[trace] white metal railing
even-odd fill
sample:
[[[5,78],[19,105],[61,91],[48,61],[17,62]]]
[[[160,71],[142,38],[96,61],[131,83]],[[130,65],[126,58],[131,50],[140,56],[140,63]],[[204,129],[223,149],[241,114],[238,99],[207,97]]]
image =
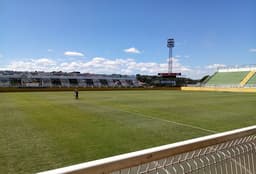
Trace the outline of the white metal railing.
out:
[[[256,84],[247,84],[243,87],[248,88],[256,88]]]
[[[249,71],[256,70],[256,64],[252,64],[250,65],[238,65],[230,66],[218,67],[217,70],[219,72],[230,72],[245,71]]]
[[[249,127],[235,130],[211,135],[162,146],[116,156],[89,162],[39,173],[42,174],[58,174],[62,173],[71,174],[108,174],[106,173],[116,174],[190,174],[194,173],[199,174],[252,174],[256,174],[256,125]]]
[[[239,84],[230,84],[222,85],[224,84],[220,85],[204,84],[200,86],[205,87],[220,88],[242,88],[244,87]]]

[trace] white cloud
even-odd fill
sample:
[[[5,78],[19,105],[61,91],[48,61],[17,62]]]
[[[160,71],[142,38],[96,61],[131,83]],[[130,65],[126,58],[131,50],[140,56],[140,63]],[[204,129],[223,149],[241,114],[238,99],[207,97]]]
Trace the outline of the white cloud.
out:
[[[53,49],[47,49],[48,52],[53,52]]]
[[[55,61],[47,58],[41,58],[37,59],[33,59],[21,61],[14,61],[7,65],[5,69],[11,70],[22,71],[52,71],[56,70],[53,68],[58,64]]]
[[[131,75],[138,74],[142,74],[155,75],[160,72],[167,72],[167,61],[162,63],[150,62],[139,62],[134,59],[129,58],[125,59],[120,58],[112,59],[101,57],[95,57],[87,61],[56,61],[52,59],[48,58],[44,58],[32,59],[20,61],[13,61],[8,65],[4,67],[0,67],[0,69],[22,71],[47,71],[45,72],[54,71],[63,71],[67,72],[78,71],[85,73],[91,73],[114,74],[127,74]],[[216,64],[210,65],[203,67],[191,67],[183,65],[180,62],[178,58],[173,58],[173,72],[180,72],[187,77],[194,78],[201,78],[205,75],[211,74],[217,70],[213,68],[220,64]]]
[[[223,64],[210,64],[212,65],[207,65],[206,67],[207,69],[211,69],[224,68],[227,66]]]
[[[80,57],[84,56],[84,54],[80,52],[68,51],[64,52],[64,55],[67,56],[76,56]]]
[[[128,53],[139,54],[142,52],[137,49],[133,47],[130,48],[124,49],[124,52]]]
[[[256,52],[256,48],[252,48],[248,50],[251,52]]]
[[[187,76],[192,78],[199,79],[206,75],[211,75],[215,72],[216,72],[218,68],[223,68],[227,67],[227,65],[221,64],[212,64],[202,67],[199,66],[191,68],[187,75]]]
[[[0,53],[0,58],[4,57],[2,56],[4,55]]]

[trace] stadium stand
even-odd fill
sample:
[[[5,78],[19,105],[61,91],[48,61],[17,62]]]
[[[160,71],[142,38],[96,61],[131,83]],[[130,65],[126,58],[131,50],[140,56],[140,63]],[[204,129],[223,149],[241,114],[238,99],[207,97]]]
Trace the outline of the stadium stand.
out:
[[[7,78],[4,78],[0,79],[0,86],[5,87],[9,87],[10,85],[10,80]]]
[[[79,86],[78,79],[68,79],[70,87],[75,87]]]
[[[237,71],[235,72],[217,72],[207,81],[205,85],[208,86],[223,86],[227,85],[234,86],[240,86],[241,81],[244,79],[249,72],[250,71]]]
[[[256,87],[256,75],[254,72],[254,75],[250,78],[246,84],[247,87],[253,86]]]
[[[114,86],[114,84],[113,80],[109,79],[107,79],[108,86],[110,87]]]
[[[250,79],[255,73],[255,71],[250,71],[240,83],[241,86],[244,86],[246,83],[247,85],[247,83]]]
[[[101,83],[100,83],[99,79],[93,79],[94,88],[95,87],[101,88],[99,87],[101,87]]]
[[[102,87],[109,87],[108,82],[106,79],[99,79],[100,82]]]
[[[127,87],[129,87],[129,85],[126,80],[122,80],[120,81],[122,85],[122,86]]]
[[[235,65],[237,66],[232,66],[220,68],[211,76],[205,78],[203,82],[201,82],[201,87],[209,87],[238,88],[255,88],[256,86],[256,65],[243,65],[239,66]]]
[[[81,87],[98,88],[105,87],[103,88],[109,87],[113,88],[114,87],[138,87],[138,83],[135,76],[122,75],[118,74],[109,75],[101,74],[92,74],[76,72],[66,73],[68,72],[29,72],[7,71],[0,71],[0,87],[5,87],[28,88],[60,88]]]
[[[114,79],[113,82],[114,82],[114,86],[117,87],[123,87],[121,81],[117,79]]]
[[[58,87],[70,87],[71,85],[69,81],[69,79],[60,79],[60,83]],[[57,80],[57,79],[56,78],[56,80]]]
[[[86,79],[86,87],[95,87],[94,83],[92,79]]]

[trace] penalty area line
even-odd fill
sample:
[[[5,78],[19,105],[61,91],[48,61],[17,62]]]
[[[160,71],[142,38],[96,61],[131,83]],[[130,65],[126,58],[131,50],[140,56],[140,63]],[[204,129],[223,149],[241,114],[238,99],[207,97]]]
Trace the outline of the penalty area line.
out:
[[[178,125],[185,127],[187,127],[200,130],[207,132],[214,133],[219,133],[216,131],[212,130],[203,128],[196,126],[195,126],[188,124],[178,122],[174,121],[172,121],[164,119],[151,116],[151,115],[139,113],[140,112],[133,112],[125,110],[119,108],[118,110],[128,113],[133,114],[139,115],[139,116],[153,120],[158,120],[164,122],[166,122]]]

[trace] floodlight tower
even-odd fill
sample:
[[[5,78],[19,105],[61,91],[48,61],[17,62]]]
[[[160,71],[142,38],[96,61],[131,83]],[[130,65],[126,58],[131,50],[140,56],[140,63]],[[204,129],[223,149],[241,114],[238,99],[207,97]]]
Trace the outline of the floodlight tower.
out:
[[[167,46],[169,49],[169,53],[168,68],[168,73],[172,73],[172,67],[173,69],[172,65],[173,67],[172,53],[172,49],[174,46],[174,39],[173,38],[169,38],[167,41]]]
[[[181,73],[177,73],[173,72],[173,64],[172,53],[172,49],[174,46],[174,40],[173,38],[169,38],[167,41],[167,46],[169,49],[169,53],[168,68],[168,72],[166,73],[158,73],[159,76],[169,78],[176,78],[177,76],[181,76]]]

